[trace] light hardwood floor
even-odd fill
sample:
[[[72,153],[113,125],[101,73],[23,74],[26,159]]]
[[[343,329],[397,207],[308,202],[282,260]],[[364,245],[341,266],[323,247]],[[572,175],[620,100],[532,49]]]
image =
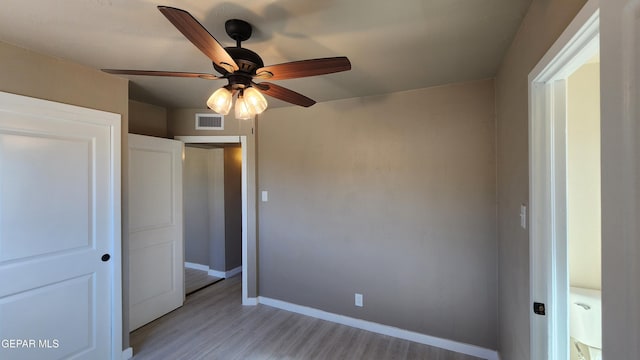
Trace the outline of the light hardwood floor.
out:
[[[349,327],[261,305],[255,306],[241,306],[241,276],[235,276],[212,285],[187,297],[184,306],[131,333],[131,345],[134,350],[134,360],[157,359],[218,359],[222,360],[243,359],[415,359],[442,360],[478,360],[478,358]]]
[[[216,277],[209,275],[207,271],[193,269],[189,268],[185,268],[185,294],[189,294],[209,285],[217,282],[223,279]]]

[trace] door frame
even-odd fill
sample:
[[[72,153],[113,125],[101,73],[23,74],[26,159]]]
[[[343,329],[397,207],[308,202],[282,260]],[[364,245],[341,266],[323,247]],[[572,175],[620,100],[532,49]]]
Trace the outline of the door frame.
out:
[[[546,316],[537,315],[532,311],[530,315],[530,329],[531,359],[569,359],[569,332],[568,303],[569,287],[567,237],[566,170],[566,79],[599,50],[599,0],[589,0],[529,75],[529,196],[530,218],[529,234],[530,242],[530,294],[531,306],[536,302],[546,304]]]
[[[249,240],[248,201],[248,163],[247,136],[175,136],[174,138],[186,144],[240,144],[242,157],[241,172],[242,230],[242,305],[257,305],[256,298],[249,298],[248,293],[248,285],[249,279],[256,279],[255,271],[249,274],[248,265],[249,256],[248,249],[249,241],[254,249],[257,241],[253,235]],[[255,229],[255,223],[251,224]]]

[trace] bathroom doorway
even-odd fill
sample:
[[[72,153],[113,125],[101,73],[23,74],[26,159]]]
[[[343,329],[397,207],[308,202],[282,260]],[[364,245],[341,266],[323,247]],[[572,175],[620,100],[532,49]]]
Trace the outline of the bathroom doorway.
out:
[[[596,54],[571,74],[567,79],[566,169],[567,229],[569,280],[570,291],[568,308],[569,314],[570,360],[600,360],[602,345],[601,302],[601,177],[600,150],[600,68],[599,53]]]
[[[596,1],[590,0],[583,8],[556,42],[529,75],[530,105],[529,121],[530,187],[529,209],[531,305],[531,359],[565,359],[596,360],[600,357],[602,327],[600,298],[601,278],[600,253],[600,101],[599,78],[599,8]]]

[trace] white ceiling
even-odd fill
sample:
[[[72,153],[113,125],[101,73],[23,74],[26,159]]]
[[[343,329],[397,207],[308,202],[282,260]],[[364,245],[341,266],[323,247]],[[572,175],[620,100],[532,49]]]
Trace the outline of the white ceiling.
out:
[[[281,85],[319,101],[374,95],[463,81],[493,77],[507,48],[510,43],[531,0],[244,0],[235,2],[214,0],[168,0],[160,2],[149,0],[3,0],[0,15],[0,40],[42,53],[84,64],[96,68],[213,72],[210,61],[175,28],[157,9],[157,5],[173,6],[189,11],[224,46],[233,46],[234,42],[225,33],[224,22],[232,17],[246,20],[254,26],[254,35],[242,45],[258,53],[266,65],[311,58],[347,56],[352,62],[352,71],[301,79],[276,81]],[[225,80],[182,79],[130,76],[130,98],[172,108],[204,108],[206,100],[213,90],[226,84]],[[284,106],[286,103],[269,98],[270,107]]]

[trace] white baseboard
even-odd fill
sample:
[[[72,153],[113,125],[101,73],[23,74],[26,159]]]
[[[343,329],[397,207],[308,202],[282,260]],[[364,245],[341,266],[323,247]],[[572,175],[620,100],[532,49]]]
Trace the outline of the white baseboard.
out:
[[[132,358],[133,356],[133,350],[131,347],[127,347],[129,348],[124,349],[122,353],[122,360],[128,360]]]
[[[250,298],[243,299],[243,305],[248,306],[256,306],[259,302],[258,298],[254,297],[248,297]]]
[[[207,271],[209,275],[225,279],[233,276],[238,274],[242,272],[242,266],[237,267],[233,269],[226,271],[220,271],[211,269],[206,265],[188,262],[185,262],[185,267],[187,268],[199,270],[203,271]]]
[[[209,271],[209,267],[207,265],[197,264],[198,263],[185,262],[185,267],[187,268],[204,271]]]
[[[242,266],[239,266],[235,268],[227,271],[225,273],[225,278],[228,278],[236,275],[242,272]]]
[[[259,296],[258,303],[288,311],[300,314],[373,332],[419,343],[440,348],[489,360],[500,360],[497,351],[473,345],[436,337],[377,323],[328,312],[313,308],[290,303],[275,299]]]
[[[210,269],[208,269],[208,275],[220,278],[226,278],[225,274],[227,274],[223,271],[221,271]]]

